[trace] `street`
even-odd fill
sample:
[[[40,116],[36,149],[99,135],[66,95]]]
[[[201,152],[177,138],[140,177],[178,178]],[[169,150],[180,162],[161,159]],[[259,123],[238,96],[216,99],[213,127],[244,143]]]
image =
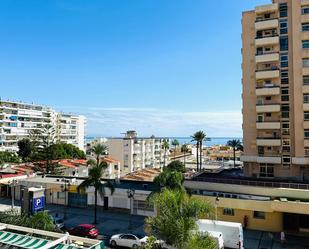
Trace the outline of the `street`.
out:
[[[129,215],[129,214],[119,210],[103,210],[102,208],[98,208],[98,224],[95,226],[100,230],[100,235],[98,239],[103,239],[108,247],[109,243],[109,239],[113,234],[123,233],[144,234],[144,217],[140,216]],[[287,235],[287,239],[284,245],[280,244],[279,234],[271,234],[267,232],[248,230],[244,230],[244,241],[245,249],[309,249],[309,237],[296,237]],[[70,228],[83,223],[93,223],[93,218],[94,212],[93,208],[84,209],[72,207],[67,207],[66,212],[67,213],[65,223],[66,228]],[[63,206],[53,205],[47,205],[45,210],[49,211],[52,216],[58,214],[59,218],[64,216],[65,210]],[[0,211],[10,210],[11,206],[11,201],[8,199],[0,199]],[[19,208],[19,202],[15,202],[17,208]]]

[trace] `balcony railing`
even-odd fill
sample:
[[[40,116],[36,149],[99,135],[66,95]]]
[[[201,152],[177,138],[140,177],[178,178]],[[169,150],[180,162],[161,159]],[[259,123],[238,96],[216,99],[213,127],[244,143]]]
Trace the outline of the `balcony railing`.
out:
[[[279,67],[277,66],[272,66],[272,67],[260,69],[257,69],[256,72],[273,71],[279,70]]]
[[[270,18],[257,18],[255,22],[257,23],[260,22],[274,20],[279,19],[277,17],[274,17]]]
[[[193,181],[210,182],[215,183],[232,184],[236,185],[253,186],[262,187],[281,188],[300,189],[309,190],[309,184],[303,183],[286,183],[282,182],[266,181],[258,181],[242,179],[228,179],[216,178],[200,177],[196,177],[191,180]]]
[[[279,35],[277,34],[271,34],[267,35],[262,35],[256,36],[255,40],[256,39],[260,39],[273,37],[277,37]]]
[[[264,51],[262,52],[257,52],[256,55],[257,56],[267,55],[272,54],[279,54],[279,52],[275,51]]]

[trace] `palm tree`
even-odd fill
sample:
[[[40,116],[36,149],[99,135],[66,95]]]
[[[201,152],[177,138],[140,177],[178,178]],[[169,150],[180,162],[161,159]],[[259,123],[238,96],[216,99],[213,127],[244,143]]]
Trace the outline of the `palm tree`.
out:
[[[107,151],[108,147],[106,145],[99,143],[95,145],[94,145],[92,149],[91,147],[91,150],[94,154],[96,157],[96,164],[99,165],[100,158],[102,155],[106,155],[107,153]]]
[[[94,209],[94,224],[97,224],[97,206],[98,192],[103,200],[105,193],[105,187],[108,187],[111,191],[112,195],[114,191],[114,187],[111,181],[108,181],[104,183],[101,182],[101,177],[104,171],[108,166],[106,162],[104,161],[103,161],[98,164],[100,165],[94,165],[93,167],[89,169],[88,178],[85,179],[78,187],[78,192],[83,191],[83,192],[88,188],[92,186],[95,190],[94,194],[95,198]]]
[[[178,145],[179,147],[179,141],[176,139],[174,139],[171,144],[174,146],[174,161],[176,158],[176,151]]]
[[[236,150],[242,150],[242,145],[240,140],[238,139],[232,139],[234,140],[229,140],[227,143],[227,145],[233,148],[233,153],[234,169],[236,166]]]
[[[184,154],[184,167],[186,163],[186,153],[190,152],[189,151],[188,144],[183,144],[181,147],[181,152],[185,153]]]
[[[162,145],[162,149],[164,149],[164,168],[166,165],[166,161],[167,151],[169,148],[169,143],[167,139],[164,139]]]
[[[192,142],[196,142],[196,158],[197,172],[199,171],[199,144],[200,146],[199,141],[200,139],[198,135],[199,135],[197,131],[196,133],[193,134],[193,136],[191,136],[192,140]]]

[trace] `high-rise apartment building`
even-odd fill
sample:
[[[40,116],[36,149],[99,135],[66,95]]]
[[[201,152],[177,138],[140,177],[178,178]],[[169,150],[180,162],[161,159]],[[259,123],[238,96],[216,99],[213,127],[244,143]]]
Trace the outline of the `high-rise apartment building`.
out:
[[[109,156],[116,159],[120,161],[121,170],[120,171],[122,175],[146,168],[158,168],[163,167],[165,161],[167,165],[169,151],[167,151],[166,156],[164,151],[162,148],[163,138],[156,138],[152,137],[148,138],[143,138],[137,137],[137,133],[134,131],[128,131],[123,138],[114,138],[108,139],[107,143]]]
[[[243,158],[246,176],[265,178],[287,178],[309,181],[309,0],[273,0],[271,4],[256,7],[253,11],[244,12],[242,20],[242,54],[243,60],[242,64],[243,76],[242,80],[243,90],[243,109],[244,153]]]
[[[54,127],[56,140],[72,144],[84,150],[85,121],[85,117],[76,115],[58,113],[51,108],[46,106],[9,101],[0,100],[0,151],[17,151],[18,149],[17,143],[20,139],[28,137],[32,130],[39,130],[44,131],[44,127],[48,126]]]

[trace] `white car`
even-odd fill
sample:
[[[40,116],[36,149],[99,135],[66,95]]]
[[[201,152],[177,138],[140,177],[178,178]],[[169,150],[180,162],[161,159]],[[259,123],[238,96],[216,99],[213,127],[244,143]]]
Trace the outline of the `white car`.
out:
[[[148,237],[146,236],[139,236],[131,234],[116,234],[118,235],[113,235],[110,240],[110,243],[111,247],[115,247],[114,248],[118,246],[132,248],[132,249],[136,249],[142,246],[146,245]]]

